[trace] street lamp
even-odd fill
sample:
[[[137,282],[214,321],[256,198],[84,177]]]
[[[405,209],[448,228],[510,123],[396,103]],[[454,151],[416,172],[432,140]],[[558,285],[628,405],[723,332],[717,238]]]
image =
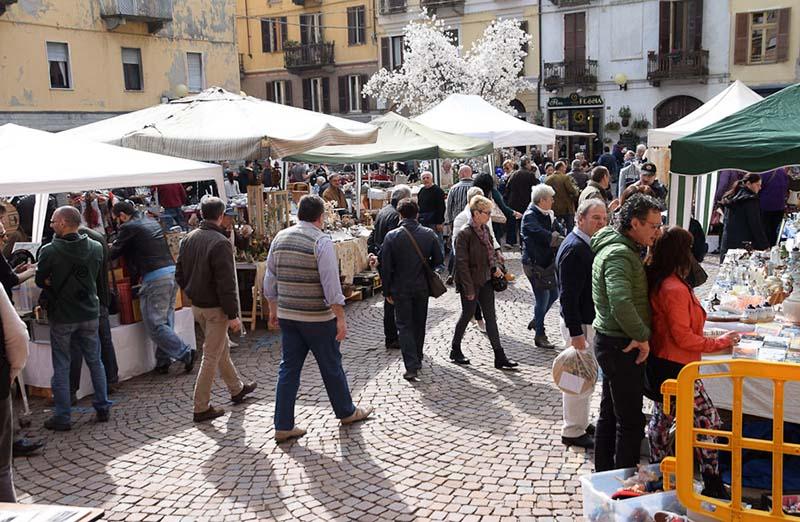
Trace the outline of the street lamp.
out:
[[[626,74],[622,73],[617,73],[614,77],[614,82],[618,85],[620,90],[628,91],[627,90],[627,86],[628,78]]]

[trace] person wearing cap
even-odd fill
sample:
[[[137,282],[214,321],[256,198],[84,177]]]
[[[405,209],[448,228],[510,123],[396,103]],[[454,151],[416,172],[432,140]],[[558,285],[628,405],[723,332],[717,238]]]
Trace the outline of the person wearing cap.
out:
[[[348,209],[348,204],[344,192],[341,188],[341,176],[338,174],[332,174],[329,179],[329,187],[323,192],[322,197],[325,201],[334,201],[337,209]]]
[[[662,185],[656,178],[657,168],[653,163],[648,162],[641,166],[639,176],[639,180],[632,184],[632,186],[648,186],[653,190],[654,196],[662,202],[662,203],[666,201],[667,193],[667,188]]]

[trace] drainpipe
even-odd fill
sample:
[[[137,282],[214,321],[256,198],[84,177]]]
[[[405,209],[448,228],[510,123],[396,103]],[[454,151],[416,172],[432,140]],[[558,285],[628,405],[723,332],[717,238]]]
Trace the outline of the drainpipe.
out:
[[[251,32],[249,22],[249,15],[248,4],[247,0],[244,0],[245,16],[246,29],[247,39],[247,45],[248,57],[253,58],[251,47]]]
[[[541,112],[544,118],[541,102],[542,76],[543,71],[542,52],[542,0],[538,0],[538,32],[539,66],[539,71],[537,81],[537,110]]]

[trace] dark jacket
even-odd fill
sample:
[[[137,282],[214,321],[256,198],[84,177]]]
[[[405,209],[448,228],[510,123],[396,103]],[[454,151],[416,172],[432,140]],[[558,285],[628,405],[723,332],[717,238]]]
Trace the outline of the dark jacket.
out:
[[[455,249],[456,255],[454,275],[454,279],[456,286],[456,291],[468,295],[477,295],[477,291],[492,278],[492,268],[487,249],[469,223],[468,223],[457,232],[455,243]]]
[[[556,266],[558,278],[559,297],[561,305],[561,314],[572,338],[583,335],[582,325],[591,325],[595,317],[594,305],[592,299],[592,266],[594,255],[589,244],[574,232],[569,233],[560,247],[556,256]]]
[[[729,249],[743,248],[744,242],[750,242],[755,250],[763,250],[769,247],[769,243],[762,225],[759,199],[757,195],[742,185],[732,198],[725,198],[720,204],[724,209],[724,226],[721,243],[720,252],[722,258]]]
[[[51,322],[69,324],[99,319],[99,301],[97,293],[97,278],[101,268],[103,256],[102,246],[84,234],[69,234],[61,238],[55,237],[52,242],[42,247],[38,260],[35,283],[45,290],[48,304],[48,316]]]
[[[554,263],[556,250],[551,245],[553,237],[552,232],[557,232],[563,236],[565,232],[558,221],[552,222],[549,216],[540,211],[532,202],[523,215],[521,228],[522,248],[522,263],[526,265],[535,265],[545,268]]]
[[[127,262],[134,267],[140,277],[159,268],[175,265],[161,227],[158,222],[137,212],[130,220],[121,226],[116,240],[109,248],[109,256],[112,260],[124,255]]]
[[[400,226],[389,232],[384,239],[380,254],[380,272],[386,297],[409,297],[429,290],[424,266],[406,231],[411,232],[427,262],[429,267],[433,268],[443,263],[443,253],[435,233],[430,229],[420,225],[416,220],[405,219],[400,222]]]
[[[12,291],[14,287],[20,284],[19,278],[4,256],[0,255],[0,282],[13,304]]]
[[[576,171],[575,170],[571,171],[568,175],[574,182],[577,187],[581,191],[586,188],[589,178],[588,174],[581,169]]]
[[[505,198],[511,208],[519,212],[524,212],[531,200],[531,188],[539,183],[535,173],[529,170],[522,168],[512,173],[507,180],[504,192]]]
[[[91,239],[97,242],[101,245],[103,254],[102,262],[100,271],[98,272],[97,283],[98,296],[100,305],[107,308],[110,301],[110,293],[108,277],[109,273],[109,251],[107,242],[104,236],[98,232],[89,228],[81,226],[79,230],[79,234],[85,234]]]
[[[603,153],[599,158],[596,165],[605,167],[609,172],[611,182],[617,182],[619,177],[619,172],[620,168],[618,163],[615,157],[610,153]]]
[[[193,305],[202,308],[222,308],[229,319],[238,318],[238,303],[236,289],[236,275],[232,247],[223,229],[212,223],[203,220],[199,227],[190,233],[181,242],[175,273],[176,282],[187,294]]]
[[[417,196],[417,200],[419,207],[419,224],[430,227],[444,223],[445,206],[445,200],[446,196],[443,190],[437,185],[433,185],[428,188],[423,187],[419,192]]]
[[[391,204],[383,207],[378,213],[375,219],[373,230],[368,238],[368,252],[379,256],[384,239],[388,233],[399,226],[400,220],[400,215],[396,208],[397,200],[392,200]]]

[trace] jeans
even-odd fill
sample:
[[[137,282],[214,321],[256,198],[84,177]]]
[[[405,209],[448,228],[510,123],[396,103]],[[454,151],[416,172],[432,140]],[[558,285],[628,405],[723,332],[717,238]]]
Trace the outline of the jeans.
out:
[[[395,305],[390,303],[384,299],[384,319],[383,317],[384,333],[386,346],[398,342],[399,338],[395,315]]]
[[[238,373],[230,358],[228,331],[228,317],[221,308],[202,308],[193,306],[192,311],[204,334],[204,340],[202,358],[194,389],[194,413],[206,412],[210,406],[211,389],[218,369],[232,397],[242,391],[243,385]]]
[[[443,232],[435,229],[435,225],[432,227],[437,237],[442,253],[442,259],[444,259],[446,250],[445,247]],[[439,267],[434,267],[434,269],[437,269],[441,267]]]
[[[394,298],[395,304],[396,323],[399,331],[399,342],[406,370],[413,371],[420,369],[422,360],[426,329],[429,295],[427,291],[422,291],[409,296],[398,296]]]
[[[16,498],[13,481],[12,461],[14,432],[14,426],[12,402],[11,396],[4,399],[0,400],[0,502],[15,503]]]
[[[187,223],[181,208],[177,207],[178,208],[165,208],[163,216],[165,224],[167,225],[167,229],[171,228],[174,226],[179,226],[186,231]]]
[[[113,384],[119,382],[118,373],[118,367],[113,342],[109,320],[108,307],[100,305],[99,327],[98,332],[100,347],[100,355],[105,371],[107,384]],[[80,387],[83,360],[82,355],[74,344],[71,348],[70,379],[70,389],[71,393],[75,393]]]
[[[70,387],[69,378],[72,347],[76,348],[82,355],[90,371],[95,399],[92,404],[98,412],[108,410],[111,404],[107,397],[107,385],[105,371],[100,356],[100,348],[98,338],[98,319],[76,323],[50,323],[50,329],[52,361],[54,371],[51,386],[54,397],[54,417],[57,423],[70,424]]]
[[[529,280],[532,288],[535,299],[533,320],[535,333],[536,336],[544,336],[546,333],[544,323],[546,314],[558,298],[558,288],[548,289],[536,289],[535,286],[532,268],[528,265],[523,265],[523,269],[525,274]]]
[[[461,342],[470,320],[475,316],[476,308],[479,304],[486,324],[486,332],[489,338],[492,348],[496,355],[504,353],[500,341],[495,312],[495,301],[494,290],[491,281],[487,281],[484,285],[477,289],[477,294],[472,301],[467,300],[462,288],[460,292],[462,311],[455,328],[454,335],[451,345],[452,351],[457,354],[462,353],[461,346]]]
[[[172,360],[185,360],[191,348],[174,332],[174,311],[178,286],[173,276],[171,275],[158,279],[142,283],[139,294],[141,314],[146,333],[156,345],[156,356],[157,366],[162,366],[170,364]]]
[[[595,468],[597,472],[636,466],[640,460],[640,446],[644,435],[645,417],[643,413],[644,364],[636,365],[635,360],[639,353],[637,349],[626,353],[622,351],[632,341],[628,338],[610,337],[598,332],[595,336],[594,349],[600,367],[603,373],[601,401],[595,436]]]
[[[341,361],[340,342],[335,340],[336,332],[336,320],[321,322],[304,322],[279,319],[282,341],[282,357],[279,368],[277,384],[274,425],[276,430],[290,430],[295,426],[294,409],[300,382],[300,376],[308,351],[312,352],[316,360],[330,401],[337,418],[341,419],[352,415],[355,411],[345,373]]]
[[[562,392],[562,404],[563,416],[562,437],[575,438],[584,435],[589,424],[591,398],[593,394],[593,388],[583,395],[578,395]],[[582,327],[586,340],[587,346],[585,350],[590,353],[593,348],[594,334],[594,330],[591,325],[585,324]],[[570,346],[570,342],[571,336],[562,318],[560,324],[562,335],[565,340],[566,346]]]
[[[517,245],[517,240],[518,234],[521,221],[512,216],[513,217],[508,218],[506,224],[506,238],[505,242],[509,245]]]

